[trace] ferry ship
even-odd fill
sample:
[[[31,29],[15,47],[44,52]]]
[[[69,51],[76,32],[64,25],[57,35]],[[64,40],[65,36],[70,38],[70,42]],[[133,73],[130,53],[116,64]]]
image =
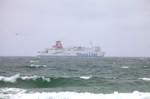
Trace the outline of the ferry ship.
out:
[[[56,41],[56,44],[50,48],[45,49],[44,51],[40,51],[38,56],[41,57],[104,57],[105,54],[102,50],[101,52],[101,48],[99,46],[91,47],[87,47],[77,46],[69,48],[64,48],[61,41]]]

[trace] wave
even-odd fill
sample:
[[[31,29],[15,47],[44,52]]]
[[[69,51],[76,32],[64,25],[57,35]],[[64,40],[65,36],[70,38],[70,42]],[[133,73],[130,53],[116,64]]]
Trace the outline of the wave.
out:
[[[0,88],[0,93],[10,94],[14,94],[23,93],[27,92],[27,90],[18,88]]]
[[[32,64],[28,67],[34,67],[32,68],[36,67],[34,68],[38,67],[37,68],[43,67],[47,67],[47,65],[40,65]]]
[[[145,81],[150,81],[150,78],[138,78]]]
[[[11,87],[11,92],[12,91],[14,90],[14,94],[13,92],[9,93],[10,91],[10,90],[6,89],[5,90],[0,92],[0,98],[5,99],[150,99],[150,93],[144,93],[136,91],[135,91],[131,93],[121,93],[115,92],[110,94],[106,94],[100,93],[98,94],[86,92],[82,93],[74,92],[40,92],[42,93],[38,92],[31,92],[27,93],[26,91],[22,90],[23,89],[17,89],[17,92],[15,87],[13,90]],[[18,92],[18,90],[19,90],[22,92]],[[8,90],[8,92],[6,91]]]
[[[33,68],[39,68],[44,67],[44,68],[48,66],[46,65],[41,65],[35,64],[31,64],[24,67]]]
[[[28,62],[33,63],[38,63],[40,61],[38,60],[31,60]]]
[[[0,76],[0,81],[8,82],[13,83],[17,82],[18,79],[25,80],[33,80],[42,79],[42,80],[50,82],[50,79],[47,78],[43,76],[39,77],[41,76],[35,76],[37,75],[31,76],[25,76],[21,77],[20,74],[15,74],[17,75],[9,76],[11,77]]]
[[[141,87],[141,82],[143,85],[145,84],[149,85],[149,82],[141,81],[142,80],[150,81],[150,79],[146,78],[140,78],[136,80],[128,80],[130,81],[123,83],[125,82],[118,82],[119,80],[112,78],[102,78],[93,76],[89,76],[71,77],[53,77],[39,76],[35,75],[29,76],[22,76],[19,74],[17,74],[9,77],[4,76],[0,76],[0,87],[2,88],[6,87],[11,88],[61,88],[66,88],[77,87],[77,88],[81,87],[88,88],[92,88],[94,86],[98,86],[99,88],[103,88],[105,91],[108,87],[109,88],[113,91],[110,92],[113,92],[115,90],[119,91],[124,90],[124,88],[125,86],[120,89],[117,89],[114,87],[111,86],[118,86],[119,83],[120,87],[122,86],[120,85],[124,85],[129,84],[127,85],[131,86],[131,90],[134,89],[135,89],[136,86],[136,90],[140,90],[139,84]],[[133,88],[132,86],[133,83],[134,85],[134,87]],[[145,87],[145,86],[142,87],[146,88]],[[98,90],[97,88],[96,90]],[[147,90],[149,90],[148,88]]]
[[[89,79],[89,81],[95,78],[91,77],[93,76],[89,76],[73,77],[53,77],[37,76],[36,75],[30,76],[20,76],[20,74],[15,74],[17,75],[9,76],[11,77],[0,76],[0,87],[11,87],[26,88],[43,88],[54,87],[58,87],[62,86],[60,87],[73,86],[85,86],[89,84],[88,81]]]
[[[130,68],[127,66],[121,66],[123,67],[119,67],[125,69]]]
[[[17,81],[15,80],[20,77],[20,74],[16,74],[16,75],[10,77],[0,76],[0,81],[9,82],[13,83]]]
[[[79,78],[84,79],[89,79],[93,77],[91,76],[82,76]]]

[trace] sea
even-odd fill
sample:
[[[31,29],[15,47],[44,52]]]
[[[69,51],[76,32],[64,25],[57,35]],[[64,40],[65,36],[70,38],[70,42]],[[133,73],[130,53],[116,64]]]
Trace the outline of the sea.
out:
[[[10,57],[0,57],[0,99],[150,99],[150,58],[142,57],[116,57],[86,58],[81,57],[75,58],[76,57],[68,58],[60,58],[52,57],[54,58],[34,57],[30,57],[12,56]]]

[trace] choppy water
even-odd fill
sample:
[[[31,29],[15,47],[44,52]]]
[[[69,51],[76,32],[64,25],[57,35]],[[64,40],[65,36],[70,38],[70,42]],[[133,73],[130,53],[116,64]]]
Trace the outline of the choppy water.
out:
[[[117,58],[113,57],[99,58],[48,58],[26,57],[0,57],[0,99],[150,99],[150,58]]]

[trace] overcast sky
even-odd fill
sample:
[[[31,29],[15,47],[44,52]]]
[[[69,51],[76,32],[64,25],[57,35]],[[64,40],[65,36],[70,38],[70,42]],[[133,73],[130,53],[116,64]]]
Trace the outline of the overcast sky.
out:
[[[133,57],[138,56],[150,56],[150,0],[0,0],[0,56],[25,55],[36,55],[39,50],[50,47],[54,44],[57,39],[63,41],[64,46],[73,46],[78,45],[85,46],[89,46],[91,41],[94,45],[98,45],[106,52],[106,56],[129,56]]]

